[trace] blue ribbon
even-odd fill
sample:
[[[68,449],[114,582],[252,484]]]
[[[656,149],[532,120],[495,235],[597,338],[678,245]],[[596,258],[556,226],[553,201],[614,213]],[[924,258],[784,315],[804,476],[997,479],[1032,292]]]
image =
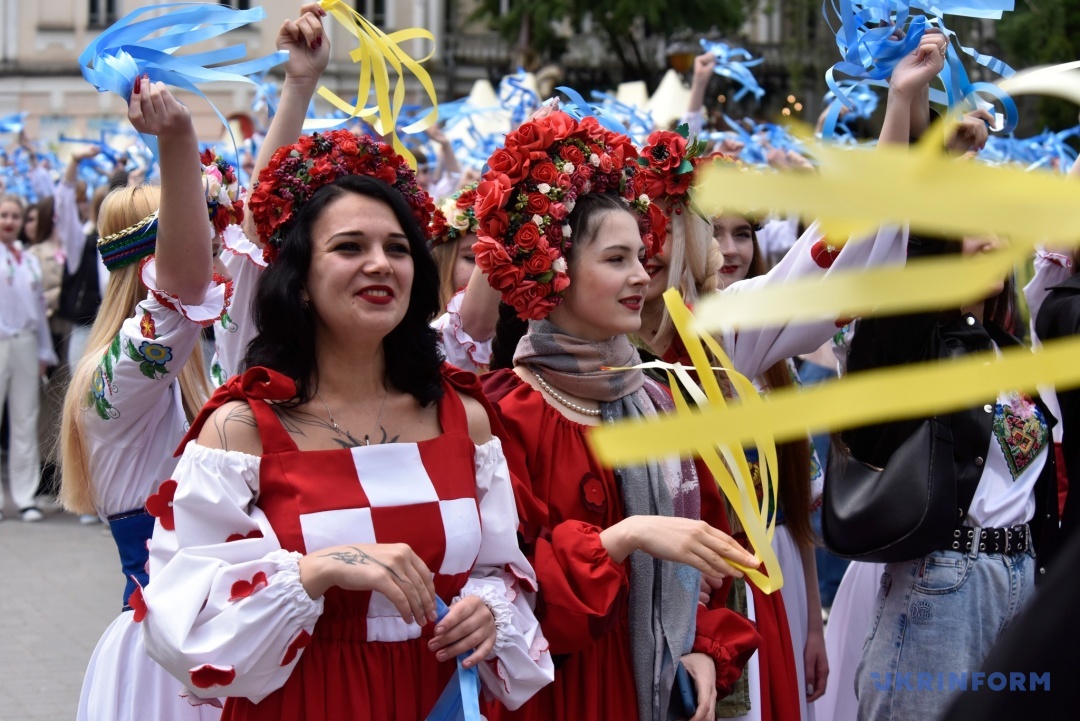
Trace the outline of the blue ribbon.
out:
[[[981,161],[992,164],[1018,164],[1024,166],[1025,170],[1052,169],[1057,160],[1056,172],[1067,173],[1077,158],[1077,153],[1066,141],[1070,138],[1080,136],[1080,125],[1057,133],[1045,130],[1039,135],[1021,139],[1011,136],[991,136],[977,157]]]
[[[28,113],[24,111],[12,114],[6,116],[0,117],[0,132],[7,133],[13,132],[17,133],[22,131],[24,127],[24,122]]]
[[[604,108],[590,104],[575,90],[566,86],[558,86],[557,90],[567,96],[569,104],[562,104],[562,110],[572,117],[580,121],[586,117],[594,117],[600,125],[610,131],[625,135],[629,135],[628,131],[618,119],[607,112]]]
[[[591,94],[594,100],[600,101],[600,107],[607,113],[619,119],[627,129],[629,135],[640,147],[646,143],[647,138],[655,128],[655,124],[650,113],[639,108],[621,102],[614,96],[609,93],[593,90]]]
[[[955,34],[946,27],[943,18],[946,14],[971,17],[997,19],[1013,7],[1013,0],[963,0],[935,2],[926,0],[827,0],[823,5],[823,14],[834,32],[842,58],[826,72],[826,81],[834,99],[828,110],[823,128],[824,138],[833,137],[841,105],[856,108],[835,76],[841,74],[876,85],[884,85],[899,62],[917,48],[927,29],[936,28],[944,34],[948,42],[944,68],[939,75],[946,91],[931,89],[931,101],[951,107],[984,107],[989,104],[983,95],[1001,104],[1005,117],[1005,132],[1012,132],[1019,118],[1015,104],[1006,94],[990,83],[971,83],[956,48],[992,72],[1006,78],[1015,72],[1003,61],[961,44]],[[840,27],[833,28],[828,7],[840,21]]]
[[[765,93],[748,68],[759,66],[763,62],[763,58],[753,58],[750,52],[741,47],[733,48],[726,43],[702,39],[700,43],[705,52],[712,53],[716,59],[714,73],[732,80],[741,86],[732,99],[738,101],[748,93],[752,93],[756,100],[760,100]]]
[[[427,721],[480,721],[479,696],[480,691],[477,667],[464,668],[462,662],[470,653],[466,652],[456,658],[457,669],[427,717]],[[438,620],[442,620],[449,610],[440,597],[436,598]]]
[[[147,75],[151,82],[162,82],[171,86],[186,89],[209,102],[199,86],[212,82],[241,82],[256,84],[249,76],[266,70],[286,60],[289,53],[281,51],[250,61],[240,60],[246,56],[246,45],[240,44],[184,56],[173,55],[177,50],[217,37],[232,30],[264,19],[265,13],[261,7],[237,11],[228,6],[211,3],[170,3],[140,8],[123,17],[89,44],[78,58],[84,78],[102,92],[113,92],[128,101],[136,76]],[[234,147],[236,143],[225,117],[215,105],[209,104],[228,131]],[[156,159],[156,138],[144,135],[144,139]],[[161,12],[160,16],[137,19],[148,12]]]

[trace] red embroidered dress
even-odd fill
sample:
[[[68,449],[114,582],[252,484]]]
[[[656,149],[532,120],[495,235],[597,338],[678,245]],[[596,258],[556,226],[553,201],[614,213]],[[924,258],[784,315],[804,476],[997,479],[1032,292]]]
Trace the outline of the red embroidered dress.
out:
[[[330,589],[322,599],[312,600],[300,585],[297,561],[302,555],[340,544],[407,543],[433,572],[436,591],[446,602],[460,595],[478,595],[491,607],[500,630],[494,654],[478,668],[486,691],[509,705],[518,706],[551,678],[551,661],[524,592],[536,588],[533,573],[517,548],[515,515],[509,475],[498,438],[477,447],[470,438],[464,408],[447,375],[438,411],[443,434],[425,441],[333,450],[300,451],[265,400],[289,399],[296,392],[290,379],[257,367],[219,389],[187,437],[193,438],[212,410],[233,399],[247,399],[254,413],[265,450],[261,458],[187,444],[171,487],[164,485],[152,507],[158,521],[150,554],[155,583],[145,593],[147,612],[143,623],[149,654],[203,699],[227,695],[223,719],[424,719],[455,669],[452,662],[439,663],[428,647],[433,625],[406,624],[390,601],[380,593]]]
[[[599,541],[599,532],[625,518],[616,474],[602,467],[585,444],[588,427],[570,420],[548,404],[542,395],[509,370],[500,370],[483,377],[484,391],[497,410],[508,435],[507,454],[512,467],[527,466],[531,488],[515,488],[529,542],[527,552],[541,586],[537,612],[559,669],[553,684],[544,688],[516,713],[494,708],[489,718],[586,721],[633,720],[638,718],[637,694],[633,680],[627,598],[629,583],[627,566],[613,561]],[[723,608],[709,609],[699,606],[693,651],[706,653],[716,661],[718,689],[727,693],[760,640],[749,620]],[[706,471],[701,488],[716,493],[715,485]]]

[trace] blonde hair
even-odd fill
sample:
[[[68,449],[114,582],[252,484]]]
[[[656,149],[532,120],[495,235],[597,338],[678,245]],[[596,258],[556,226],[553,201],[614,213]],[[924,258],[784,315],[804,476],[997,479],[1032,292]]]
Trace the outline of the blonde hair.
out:
[[[718,286],[718,272],[722,264],[722,258],[714,244],[711,224],[689,210],[685,210],[680,214],[673,214],[667,227],[668,239],[666,250],[668,261],[668,288],[677,288],[688,305],[692,305],[700,298],[715,291]],[[668,348],[673,340],[675,328],[665,306],[654,342],[654,347]]]
[[[444,312],[450,300],[457,290],[454,286],[454,273],[458,252],[458,239],[442,243],[433,247],[431,251],[437,267],[439,279],[439,298],[440,312]]]
[[[84,414],[90,409],[90,391],[94,374],[113,340],[138,303],[145,298],[148,292],[140,277],[140,264],[133,264],[112,272],[98,313],[90,332],[85,351],[73,374],[64,400],[61,427],[61,447],[62,477],[60,499],[67,510],[79,513],[92,513],[96,511],[96,501],[83,425]],[[102,235],[109,235],[132,225],[153,212],[159,204],[159,189],[155,186],[142,185],[116,189],[102,201],[97,225]],[[197,345],[178,374],[183,406],[188,419],[192,420],[209,397],[212,391],[204,366],[201,350]]]

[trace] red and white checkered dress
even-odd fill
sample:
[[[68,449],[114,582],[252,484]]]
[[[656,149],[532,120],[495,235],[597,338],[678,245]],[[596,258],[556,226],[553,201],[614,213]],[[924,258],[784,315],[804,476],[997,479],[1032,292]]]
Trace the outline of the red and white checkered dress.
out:
[[[143,624],[149,653],[201,698],[227,696],[225,719],[423,719],[455,669],[453,663],[439,663],[427,646],[433,627],[404,622],[392,603],[380,593],[330,589],[322,599],[312,600],[300,584],[297,561],[305,554],[341,544],[407,543],[433,572],[435,589],[445,601],[461,595],[479,595],[493,611],[500,631],[495,653],[479,670],[486,689],[509,706],[519,705],[553,677],[551,660],[527,599],[535,588],[535,575],[516,545],[517,520],[508,470],[498,438],[477,447],[470,438],[463,405],[448,374],[439,408],[442,435],[426,441],[323,451],[300,451],[265,400],[290,398],[295,393],[291,380],[258,367],[220,388],[192,429],[191,439],[211,411],[235,398],[247,399],[254,412],[264,447],[262,458],[187,444],[172,487],[164,486],[150,506],[158,519],[151,551],[152,584],[144,592],[147,610]]]

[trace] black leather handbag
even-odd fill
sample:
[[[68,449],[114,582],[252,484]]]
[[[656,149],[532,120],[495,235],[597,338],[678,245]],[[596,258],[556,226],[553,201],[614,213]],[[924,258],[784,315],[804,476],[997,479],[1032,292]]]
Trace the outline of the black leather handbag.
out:
[[[927,419],[891,455],[884,469],[878,469],[861,462],[834,443],[826,475],[823,496],[822,523],[823,539],[828,550],[839,557],[868,562],[889,563],[919,558],[947,546],[957,521],[957,492],[954,468],[952,435],[948,427],[935,419]]]

